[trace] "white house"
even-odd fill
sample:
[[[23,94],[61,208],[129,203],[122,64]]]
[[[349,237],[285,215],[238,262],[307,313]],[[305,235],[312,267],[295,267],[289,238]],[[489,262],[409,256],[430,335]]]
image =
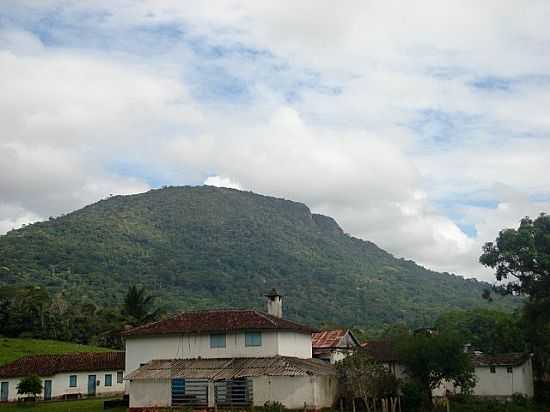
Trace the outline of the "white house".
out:
[[[514,353],[490,355],[478,352],[470,352],[477,382],[472,394],[479,397],[499,399],[507,399],[516,394],[531,398],[533,397],[534,385],[531,355],[527,353]],[[392,341],[370,341],[362,345],[373,358],[384,365],[399,379],[406,379],[407,375],[405,366],[400,362],[399,357]],[[455,388],[450,382],[445,382],[433,391],[433,396],[438,397],[445,396],[447,392],[454,393],[460,392],[460,388]]]
[[[124,390],[123,374],[124,364],[124,352],[100,352],[96,353],[86,352],[55,355],[40,355],[23,357],[0,367],[0,402],[15,401],[22,396],[17,394],[17,385],[22,378],[32,375],[38,375],[42,380],[43,392],[38,396],[44,400],[60,398],[68,398],[88,396],[122,394]]]
[[[474,396],[506,400],[510,398],[514,395],[521,395],[528,398],[532,398],[534,393],[534,385],[532,363],[532,356],[528,353],[486,354],[474,351],[471,355],[477,381],[472,393]],[[450,384],[445,384],[435,390],[434,395],[439,396],[444,396],[446,391],[453,393],[461,391],[459,388],[455,388]]]
[[[321,359],[332,364],[334,364],[349,355],[361,345],[349,329],[334,329],[332,330],[323,330],[312,334],[312,349],[313,357]]]
[[[312,357],[312,334],[316,330],[282,318],[282,297],[273,290],[268,296],[268,313],[252,310],[225,309],[182,313],[167,319],[137,327],[124,332],[126,348],[126,369],[131,409],[135,410],[173,406],[198,406],[211,407],[224,405],[239,406],[262,405],[268,401],[279,401],[289,408],[311,407],[315,409],[332,406],[337,390],[336,372],[334,367]]]

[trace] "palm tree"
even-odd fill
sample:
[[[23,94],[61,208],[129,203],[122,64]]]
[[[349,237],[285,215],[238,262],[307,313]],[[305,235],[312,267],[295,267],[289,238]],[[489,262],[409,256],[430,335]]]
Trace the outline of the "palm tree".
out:
[[[124,315],[127,317],[127,321],[132,325],[137,325],[157,320],[161,314],[161,310],[158,308],[150,308],[153,306],[155,297],[147,293],[144,287],[139,288],[132,284],[129,288],[124,301],[123,310]]]

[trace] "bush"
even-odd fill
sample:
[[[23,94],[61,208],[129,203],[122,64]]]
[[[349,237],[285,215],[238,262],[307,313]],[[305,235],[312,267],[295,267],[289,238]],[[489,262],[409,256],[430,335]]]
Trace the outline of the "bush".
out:
[[[33,396],[32,397],[36,398],[36,395],[41,393],[43,389],[41,379],[35,375],[23,378],[18,384],[17,387],[17,394],[24,395],[28,394]]]
[[[408,381],[401,385],[401,389],[403,396],[403,401],[405,406],[405,410],[412,412],[420,411],[423,400],[424,394],[423,389],[420,385],[413,381]]]

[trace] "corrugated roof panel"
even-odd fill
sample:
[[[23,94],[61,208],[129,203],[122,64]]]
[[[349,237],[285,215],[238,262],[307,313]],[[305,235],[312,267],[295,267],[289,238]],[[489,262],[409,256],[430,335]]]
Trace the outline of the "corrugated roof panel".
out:
[[[316,359],[304,359],[278,356],[267,358],[200,359],[155,360],[150,362],[127,376],[127,379],[159,379],[180,378],[195,379],[202,378],[214,380],[219,380],[261,376],[296,376],[319,375],[333,375],[337,372],[333,366]]]

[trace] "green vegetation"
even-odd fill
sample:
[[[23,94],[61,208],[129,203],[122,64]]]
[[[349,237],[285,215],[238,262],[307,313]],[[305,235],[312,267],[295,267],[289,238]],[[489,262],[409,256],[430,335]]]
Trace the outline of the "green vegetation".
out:
[[[472,344],[472,350],[478,350],[487,353],[496,353],[519,352],[527,350],[527,344],[525,326],[519,312],[508,313],[485,309],[475,309],[464,311],[451,311],[440,316],[436,321],[434,325],[436,329],[443,333],[455,333],[461,336],[464,343]]]
[[[489,284],[427,270],[411,261],[396,258],[373,244],[344,234],[335,221],[328,217],[314,214],[303,204],[230,189],[207,187],[170,187],[132,196],[115,196],[64,216],[24,227],[0,237],[0,284],[15,286],[44,286],[53,299],[59,299],[67,305],[91,303],[100,311],[122,302],[130,285],[141,285],[162,301],[168,311],[217,307],[249,307],[264,308],[263,293],[274,286],[286,295],[285,316],[314,325],[347,325],[374,330],[398,322],[414,326],[429,326],[439,314],[452,309],[490,306],[480,297]],[[491,306],[508,310],[520,304],[518,299],[499,297]],[[319,302],[323,302],[323,310],[319,310]]]
[[[530,350],[534,355],[534,370],[536,379],[537,397],[542,399],[544,391],[544,379],[550,372],[550,305],[550,216],[543,214],[533,220],[527,217],[521,220],[518,229],[505,229],[501,231],[495,241],[486,243],[483,248],[483,253],[480,258],[481,263],[496,270],[496,280],[504,283],[495,289],[502,294],[518,294],[527,296],[527,300],[523,308],[522,322],[525,326],[525,334]],[[491,299],[490,294],[486,293],[486,298]]]
[[[97,352],[111,350],[104,348],[50,340],[26,339],[0,338],[0,365],[13,361],[23,356],[45,354],[54,354],[74,352]]]
[[[99,398],[97,399],[78,400],[66,401],[27,402],[0,404],[0,411],[3,412],[103,412],[103,398]],[[117,408],[109,409],[109,412],[127,412],[127,407],[119,407]]]
[[[431,410],[433,405],[432,398],[432,391],[445,381],[453,384],[453,386],[461,388],[462,393],[469,393],[475,385],[474,367],[469,354],[464,352],[463,343],[460,338],[452,334],[433,334],[418,333],[403,338],[397,342],[397,348],[400,360],[405,367],[408,377],[421,390],[423,410]]]
[[[43,389],[42,381],[40,377],[36,375],[33,375],[22,378],[17,385],[17,395],[30,395],[35,401],[37,396],[37,395],[41,393]]]
[[[339,383],[342,390],[342,394],[346,401],[346,405],[351,403],[353,412],[357,409],[356,400],[360,399],[366,407],[367,411],[373,410],[377,410],[380,404],[386,399],[392,397],[396,397],[399,392],[399,381],[395,376],[382,365],[373,359],[363,350],[359,350],[344,359],[337,364]]]

